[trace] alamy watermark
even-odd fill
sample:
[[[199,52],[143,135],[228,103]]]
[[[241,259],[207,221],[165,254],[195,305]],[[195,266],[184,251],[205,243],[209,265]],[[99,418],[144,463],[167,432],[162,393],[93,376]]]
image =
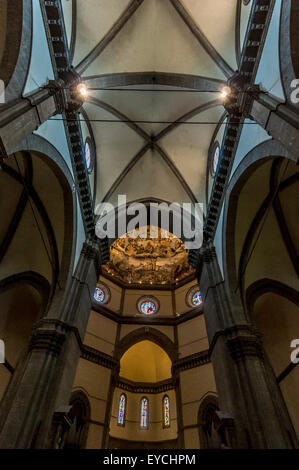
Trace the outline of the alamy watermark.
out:
[[[290,85],[291,89],[294,89],[291,93],[290,97],[293,104],[298,104],[299,102],[299,79],[293,79]]]
[[[1,78],[0,81],[0,104],[4,104],[5,102],[5,85],[3,80]]]
[[[183,239],[186,249],[197,249],[201,247],[203,240],[203,204],[199,203],[185,203],[181,204],[176,202],[169,204],[165,202],[158,203],[154,202],[146,204],[139,202],[127,203],[126,195],[119,195],[117,206],[115,206],[110,203],[102,203],[97,206],[96,210],[96,214],[99,218],[96,225],[96,234],[99,239],[111,238],[109,239],[119,238],[130,232],[131,238],[147,238],[147,226],[150,226],[150,238],[158,238],[158,232],[157,227],[161,228],[160,234],[162,238],[168,238],[170,231],[175,237]]]
[[[3,340],[0,340],[0,364],[3,363],[5,363],[5,345]]]
[[[291,342],[290,346],[291,348],[295,348],[292,352],[290,358],[292,363],[294,364],[298,364],[299,362],[299,339],[293,339]]]

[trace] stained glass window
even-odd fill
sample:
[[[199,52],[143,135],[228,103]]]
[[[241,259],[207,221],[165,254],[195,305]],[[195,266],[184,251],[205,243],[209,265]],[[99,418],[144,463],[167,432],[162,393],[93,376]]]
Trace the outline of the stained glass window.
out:
[[[104,302],[105,298],[105,294],[103,290],[100,288],[98,286],[95,290],[94,294],[94,298],[97,302],[102,303]]]
[[[145,429],[148,428],[148,400],[145,396],[141,401],[141,420],[140,422],[141,428]]]
[[[211,176],[214,177],[216,175],[221,157],[221,152],[220,145],[218,141],[216,141],[210,146],[209,153],[209,164]]]
[[[200,292],[199,290],[195,292],[192,297],[191,302],[194,307],[197,307],[201,305],[202,301],[202,297]]]
[[[170,406],[169,397],[166,395],[163,399],[163,426],[165,427],[169,427],[170,425]]]
[[[95,289],[94,293],[94,297],[93,295],[95,301],[100,304],[106,304],[110,301],[111,295],[111,293],[109,287],[105,284],[101,282],[98,282]]]
[[[125,394],[122,394],[120,397],[119,405],[118,420],[118,425],[120,425],[124,426],[125,422],[126,401],[126,397]]]
[[[84,149],[84,155],[86,168],[89,174],[90,173],[94,170],[93,169],[95,160],[95,148],[94,143],[90,137],[87,137],[85,142]]]
[[[90,170],[91,166],[91,148],[88,140],[87,142],[86,140],[85,145],[85,159],[87,170]]]
[[[155,303],[151,301],[146,301],[142,303],[140,307],[142,313],[146,315],[150,315],[155,313],[157,309]]]
[[[200,307],[203,303],[203,301],[199,285],[194,285],[196,286],[191,287],[187,293],[186,298],[186,303],[189,307],[194,308]]]
[[[220,154],[220,149],[219,145],[217,145],[214,151],[213,160],[213,173],[216,174],[219,162]]]

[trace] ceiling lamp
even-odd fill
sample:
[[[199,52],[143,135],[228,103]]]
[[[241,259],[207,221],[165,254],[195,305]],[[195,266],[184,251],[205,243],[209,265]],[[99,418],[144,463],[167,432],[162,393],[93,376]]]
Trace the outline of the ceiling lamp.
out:
[[[231,88],[226,86],[221,90],[221,98],[225,100],[231,93]]]
[[[81,83],[77,86],[77,90],[80,95],[82,98],[86,98],[88,95],[88,89],[85,84]]]

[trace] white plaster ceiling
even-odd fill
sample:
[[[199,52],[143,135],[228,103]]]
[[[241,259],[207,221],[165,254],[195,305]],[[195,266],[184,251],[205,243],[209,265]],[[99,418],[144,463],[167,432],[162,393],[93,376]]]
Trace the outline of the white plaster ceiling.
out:
[[[178,13],[171,0],[144,0],[120,30],[101,52],[80,74],[90,88],[99,88],[99,82],[93,77],[116,74],[148,72],[199,76],[214,79],[209,86],[209,92],[195,92],[185,88],[174,88],[174,83],[159,85],[138,83],[125,86],[117,85],[122,91],[89,90],[89,97],[100,101],[105,110],[93,103],[85,103],[84,108],[90,120],[97,150],[96,204],[100,203],[108,194],[107,201],[116,202],[118,194],[127,194],[128,201],[144,198],[154,198],[179,202],[190,202],[193,194],[199,202],[205,202],[207,161],[208,151],[214,131],[224,110],[220,100],[218,105],[190,117],[187,122],[202,122],[202,124],[178,125],[156,142],[172,163],[167,163],[157,148],[148,148],[121,180],[121,175],[132,160],[148,143],[147,136],[155,136],[172,122],[193,110],[219,98],[219,91],[230,74],[237,70],[235,25],[238,0],[180,0],[181,6],[227,65],[229,73],[225,73],[219,64],[205,49]],[[78,66],[103,39],[133,1],[126,0],[78,0],[74,2],[62,0],[68,39],[76,32],[73,62],[74,67]],[[240,17],[241,43],[244,37],[251,7],[242,5]],[[92,120],[118,120],[122,119],[114,110],[122,114],[124,118],[136,123],[141,132],[122,122],[96,122]],[[76,3],[77,13],[73,16],[71,6]],[[159,121],[159,123],[139,123],[135,121]],[[69,24],[76,15],[76,25]],[[114,183],[114,193],[110,189]],[[141,91],[128,91],[133,88]],[[102,80],[100,88],[105,87]],[[173,92],[164,91],[171,88]]]

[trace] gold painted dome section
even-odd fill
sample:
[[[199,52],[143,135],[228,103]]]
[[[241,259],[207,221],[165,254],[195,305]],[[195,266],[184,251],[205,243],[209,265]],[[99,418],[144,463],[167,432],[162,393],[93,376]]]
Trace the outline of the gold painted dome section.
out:
[[[171,233],[156,227],[145,227],[138,230],[135,230],[116,240],[112,245],[110,249],[110,261],[103,268],[103,274],[111,275],[128,284],[172,284],[180,281],[194,274],[194,269],[188,264],[188,255],[183,242]]]

